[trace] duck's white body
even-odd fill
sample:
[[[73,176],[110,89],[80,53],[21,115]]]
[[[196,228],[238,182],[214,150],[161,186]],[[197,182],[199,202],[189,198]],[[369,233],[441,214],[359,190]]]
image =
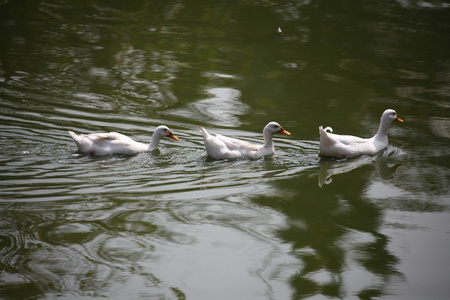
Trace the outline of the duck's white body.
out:
[[[396,111],[387,108],[381,116],[379,128],[375,136],[368,138],[364,138],[348,135],[340,135],[331,133],[332,129],[328,127],[324,129],[321,125],[319,128],[320,137],[319,154],[321,156],[327,156],[341,158],[355,157],[361,155],[373,155],[377,153],[388,146],[388,140],[387,131],[391,123],[394,121],[404,122],[398,117]]]
[[[291,134],[285,130],[276,122],[270,122],[265,127],[263,131],[265,145],[255,145],[238,139],[232,138],[217,134],[214,136],[210,134],[202,127],[201,128],[206,149],[209,156],[215,159],[232,159],[245,158],[254,160],[274,153],[273,138],[273,134],[278,133],[289,135]]]
[[[160,139],[164,137],[168,137],[178,141],[178,139],[167,126],[158,126],[152,136],[151,143],[147,144],[137,142],[125,135],[116,132],[104,133],[99,133],[84,135],[85,134],[78,135],[71,131],[68,131],[70,135],[75,142],[80,152],[101,156],[115,154],[124,154],[131,155],[142,152],[149,152],[155,150],[157,147]]]

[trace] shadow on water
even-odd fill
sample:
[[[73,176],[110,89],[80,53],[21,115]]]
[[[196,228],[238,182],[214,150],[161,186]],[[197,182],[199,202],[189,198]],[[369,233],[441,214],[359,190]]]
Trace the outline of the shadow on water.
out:
[[[347,162],[333,161],[320,161],[319,178],[324,168],[340,171],[331,175],[339,174],[341,183],[347,182],[352,184],[333,183],[324,188],[310,189],[315,183],[314,176],[292,178],[272,183],[285,192],[282,198],[260,196],[251,199],[254,203],[274,209],[286,215],[289,221],[285,228],[277,230],[277,235],[286,243],[290,245],[292,254],[301,262],[301,266],[290,281],[295,291],[293,298],[301,299],[316,295],[322,295],[343,299],[355,295],[363,299],[384,296],[389,293],[385,288],[386,284],[398,279],[402,280],[403,276],[397,269],[399,258],[388,249],[390,238],[381,232],[383,220],[384,209],[366,198],[363,192],[371,182],[373,168],[367,167],[368,164],[386,165],[385,157],[355,159]],[[294,188],[300,193],[290,193],[286,191]],[[355,174],[355,168],[359,168]]]
[[[349,172],[362,166],[371,164],[375,162],[378,168],[380,177],[384,179],[389,179],[393,177],[397,168],[401,166],[401,164],[395,164],[391,166],[388,165],[388,158],[396,153],[397,149],[390,145],[387,149],[374,156],[361,156],[354,158],[341,160],[337,159],[323,157],[319,162],[318,182],[318,186],[321,187],[325,184],[330,184],[332,181],[332,176],[335,175]]]

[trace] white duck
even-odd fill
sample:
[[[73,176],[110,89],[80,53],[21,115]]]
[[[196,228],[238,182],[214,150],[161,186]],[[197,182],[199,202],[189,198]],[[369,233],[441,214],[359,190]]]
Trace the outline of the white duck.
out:
[[[378,131],[372,138],[363,138],[347,135],[338,135],[332,133],[333,129],[327,126],[324,130],[322,126],[319,127],[320,138],[319,153],[320,156],[327,156],[341,158],[347,158],[365,154],[366,155],[374,155],[379,151],[387,147],[388,143],[387,131],[391,123],[394,121],[404,122],[398,117],[396,112],[391,109],[387,109],[382,114]]]
[[[275,133],[279,133],[287,135],[291,135],[288,131],[284,130],[282,126],[275,122],[270,122],[265,126],[263,131],[264,141],[264,145],[256,145],[237,139],[231,138],[217,134],[214,136],[210,135],[202,126],[201,128],[205,145],[208,155],[215,159],[231,159],[246,158],[254,160],[274,153],[273,136]]]
[[[175,140],[179,140],[171,131],[168,127],[163,125],[156,128],[152,136],[151,143],[147,144],[137,142],[125,135],[116,132],[104,133],[97,133],[85,135],[84,134],[78,135],[71,131],[68,132],[77,145],[79,151],[93,155],[104,156],[102,155],[119,154],[123,154],[132,155],[141,152],[149,152],[155,150],[157,147],[160,139],[164,137],[168,137]]]

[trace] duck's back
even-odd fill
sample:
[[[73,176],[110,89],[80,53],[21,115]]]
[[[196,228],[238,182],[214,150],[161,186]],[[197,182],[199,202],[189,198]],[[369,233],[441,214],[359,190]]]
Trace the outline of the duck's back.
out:
[[[228,149],[233,150],[250,151],[254,151],[258,150],[261,146],[259,146],[252,144],[248,142],[233,138],[230,138],[222,135],[216,134],[216,138],[220,140],[226,145]]]
[[[147,151],[148,145],[135,141],[127,136],[116,132],[104,133],[85,134],[77,135],[73,132],[69,131],[70,136],[72,137],[75,142],[80,152],[89,153],[93,155],[127,154],[134,154],[140,152]]]
[[[341,135],[335,134],[328,132],[321,127],[319,127],[320,136],[319,153],[320,156],[327,156],[341,158],[345,158],[357,156],[363,154],[376,154],[376,149],[373,143],[373,138],[367,139],[349,135]]]

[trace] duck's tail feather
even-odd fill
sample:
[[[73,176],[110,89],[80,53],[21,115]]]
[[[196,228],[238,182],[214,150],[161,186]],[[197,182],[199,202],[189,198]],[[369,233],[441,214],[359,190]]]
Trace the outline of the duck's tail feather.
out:
[[[78,135],[76,134],[72,131],[68,131],[69,134],[73,140],[77,141],[78,139]]]
[[[77,134],[72,131],[68,131],[69,134],[74,141],[78,149],[81,151],[81,142],[80,138]]]
[[[205,137],[209,136],[209,134],[204,127],[200,126],[203,136]]]
[[[326,127],[325,129],[321,126],[319,127],[320,139],[320,146],[319,144],[320,151],[321,153],[324,148],[329,147],[332,145],[336,142],[334,138],[327,134],[332,132],[332,128],[330,127]]]

